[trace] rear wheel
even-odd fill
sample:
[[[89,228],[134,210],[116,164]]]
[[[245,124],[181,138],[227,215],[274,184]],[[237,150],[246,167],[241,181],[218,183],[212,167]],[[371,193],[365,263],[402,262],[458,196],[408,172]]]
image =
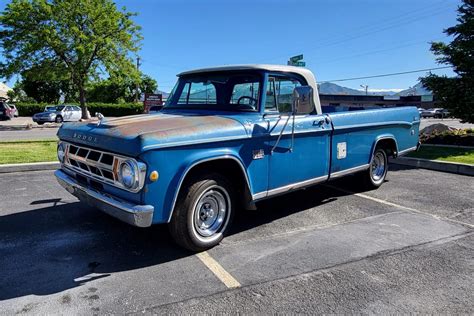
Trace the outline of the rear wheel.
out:
[[[45,123],[43,122],[37,122],[38,125],[43,125]]]
[[[384,149],[380,148],[376,148],[375,150],[368,170],[363,173],[362,174],[364,180],[366,185],[370,189],[375,189],[381,186],[385,180],[388,170],[388,161],[387,154]]]
[[[177,203],[169,226],[170,232],[176,242],[183,247],[193,251],[202,251],[210,248],[216,245],[221,241],[225,234],[233,217],[235,194],[234,188],[226,178],[218,174],[214,173],[195,177],[191,180],[186,182],[179,194]]]

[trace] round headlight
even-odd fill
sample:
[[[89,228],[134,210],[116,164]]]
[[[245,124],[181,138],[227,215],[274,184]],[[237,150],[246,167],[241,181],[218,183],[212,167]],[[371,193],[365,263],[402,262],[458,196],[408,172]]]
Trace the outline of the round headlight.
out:
[[[119,174],[121,183],[127,188],[133,188],[137,182],[137,177],[136,170],[133,163],[130,161],[125,161],[121,163],[119,170]]]
[[[64,162],[65,154],[65,147],[64,143],[59,143],[57,149],[57,154],[58,160],[62,163]]]

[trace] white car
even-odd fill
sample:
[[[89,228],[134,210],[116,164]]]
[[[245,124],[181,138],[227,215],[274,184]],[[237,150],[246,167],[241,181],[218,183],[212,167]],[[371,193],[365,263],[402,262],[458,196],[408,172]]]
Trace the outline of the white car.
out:
[[[421,112],[421,116],[424,118],[430,117],[437,118],[444,118],[449,116],[449,111],[443,108],[430,108],[432,109],[425,110]]]
[[[44,112],[35,114],[33,117],[33,121],[41,125],[48,122],[50,123],[53,122],[60,123],[68,121],[79,121],[82,116],[82,111],[79,106],[71,105],[61,105],[54,108]]]

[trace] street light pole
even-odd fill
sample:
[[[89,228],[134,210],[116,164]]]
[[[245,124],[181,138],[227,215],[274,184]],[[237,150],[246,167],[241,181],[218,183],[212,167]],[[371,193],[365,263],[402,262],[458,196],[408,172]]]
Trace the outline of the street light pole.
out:
[[[361,87],[365,90],[365,94],[368,95],[368,87],[370,86],[366,85],[360,85],[360,87]]]

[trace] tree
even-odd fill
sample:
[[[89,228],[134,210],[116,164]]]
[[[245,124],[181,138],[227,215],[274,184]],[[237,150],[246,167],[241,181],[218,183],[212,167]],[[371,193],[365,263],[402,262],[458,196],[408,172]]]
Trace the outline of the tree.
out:
[[[88,89],[88,100],[95,102],[116,103],[125,102],[133,102],[135,98],[136,83],[132,80],[121,80],[117,78],[108,78],[108,79],[92,83]],[[157,88],[157,81],[145,74],[141,74],[139,85],[139,93],[151,93],[155,92]]]
[[[27,95],[23,89],[22,83],[20,81],[16,81],[12,89],[7,92],[7,97],[8,95],[9,100],[16,102],[35,102],[35,100]]]
[[[57,68],[44,69],[48,75],[60,77],[66,73],[79,95],[79,100],[83,111],[82,116],[85,120],[88,116],[86,104],[86,87],[91,78],[98,77],[99,72],[105,73],[118,77],[126,77],[132,80],[139,80],[138,73],[130,56],[130,52],[136,52],[139,48],[139,43],[142,38],[139,32],[140,28],[131,20],[132,14],[124,10],[119,11],[112,0],[12,0],[0,17],[0,39],[5,60],[0,66],[1,75],[8,77],[14,74],[23,72],[43,64],[57,65]]]
[[[463,0],[463,4],[458,9],[458,24],[443,31],[448,35],[454,37],[451,43],[447,44],[440,42],[435,42],[431,44],[431,50],[437,57],[438,64],[451,64],[457,76],[450,78],[446,76],[439,76],[431,74],[424,78],[420,78],[424,86],[430,89],[441,102],[442,106],[450,110],[451,114],[467,122],[474,123],[474,101],[473,97],[474,93],[474,0]]]

